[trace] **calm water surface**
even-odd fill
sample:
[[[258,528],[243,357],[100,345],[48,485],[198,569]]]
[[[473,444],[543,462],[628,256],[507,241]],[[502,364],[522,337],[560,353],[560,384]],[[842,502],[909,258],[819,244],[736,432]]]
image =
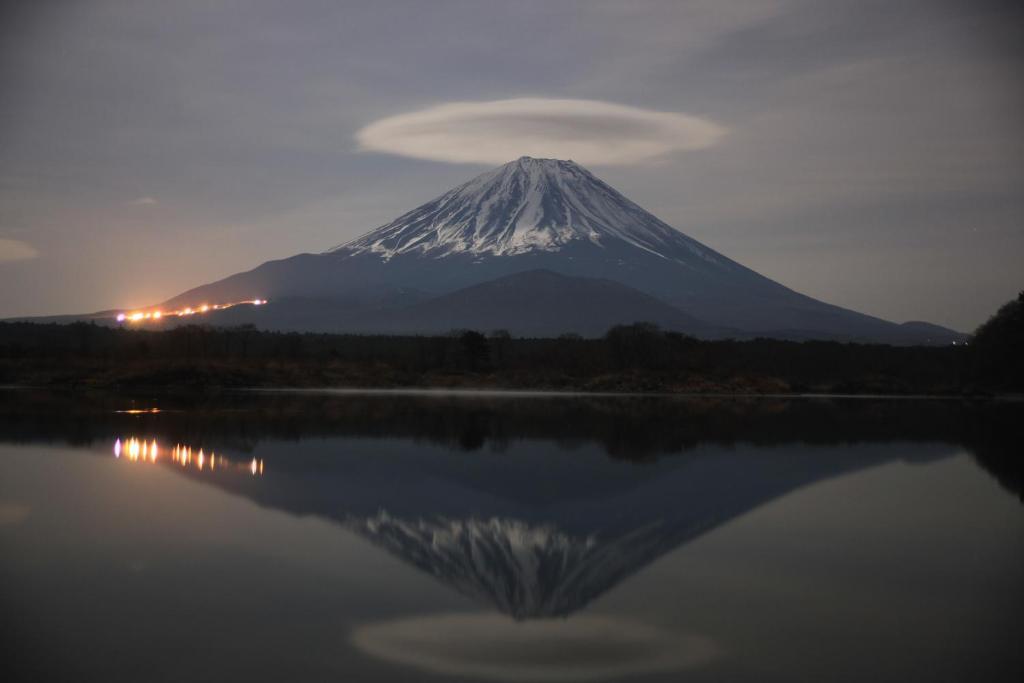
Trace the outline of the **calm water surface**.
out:
[[[448,681],[640,681],[1019,680],[1024,672],[1024,513],[1019,446],[1024,409],[1013,402],[724,399],[278,393],[199,399],[46,394],[11,389],[0,393],[0,619],[6,681]]]

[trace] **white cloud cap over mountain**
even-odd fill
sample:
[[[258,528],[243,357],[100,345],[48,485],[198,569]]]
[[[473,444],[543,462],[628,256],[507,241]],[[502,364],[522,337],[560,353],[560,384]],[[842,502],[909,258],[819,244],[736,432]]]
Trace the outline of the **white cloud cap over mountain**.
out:
[[[381,119],[362,128],[355,136],[361,150],[382,152],[415,158],[456,163],[497,164],[522,156],[562,158],[595,165],[630,165],[651,161],[675,152],[707,148],[717,143],[725,133],[725,128],[709,120],[674,112],[662,112],[595,100],[528,98],[517,98],[482,102],[454,102]]]

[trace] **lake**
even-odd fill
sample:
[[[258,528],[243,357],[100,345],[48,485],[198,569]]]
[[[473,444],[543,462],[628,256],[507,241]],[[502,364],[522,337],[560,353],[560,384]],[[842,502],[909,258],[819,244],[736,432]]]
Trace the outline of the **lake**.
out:
[[[13,388],[0,391],[0,597],[6,681],[535,681],[908,681],[1018,681],[1024,673],[1024,514],[1020,451],[1024,406],[1021,402],[843,398],[690,398],[400,392],[243,392],[207,397],[48,393]]]

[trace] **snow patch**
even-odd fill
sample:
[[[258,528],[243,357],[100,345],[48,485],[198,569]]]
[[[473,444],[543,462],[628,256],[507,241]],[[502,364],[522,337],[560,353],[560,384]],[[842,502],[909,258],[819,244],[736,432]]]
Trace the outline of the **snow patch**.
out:
[[[503,256],[537,252],[555,252],[573,243],[587,243],[602,247],[616,240],[669,260],[684,262],[696,259],[728,268],[733,264],[648,213],[574,162],[524,157],[479,176],[383,226],[329,251],[344,256],[372,253],[387,261],[398,254],[415,254],[435,258],[458,254]]]

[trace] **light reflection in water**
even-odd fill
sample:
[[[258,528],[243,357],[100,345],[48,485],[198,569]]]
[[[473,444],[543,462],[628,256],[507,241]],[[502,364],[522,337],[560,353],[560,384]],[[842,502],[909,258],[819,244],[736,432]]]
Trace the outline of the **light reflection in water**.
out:
[[[222,455],[211,452],[208,456],[201,447],[195,455],[191,446],[177,444],[170,450],[171,462],[185,468],[191,468],[199,471],[232,470],[243,471],[247,470],[254,476],[262,476],[264,472],[264,463],[262,459],[253,458],[251,462],[246,464],[234,462]],[[162,450],[155,439],[148,440],[135,437],[129,437],[123,440],[117,437],[113,446],[114,457],[119,460],[123,454],[128,462],[148,462],[155,465]]]

